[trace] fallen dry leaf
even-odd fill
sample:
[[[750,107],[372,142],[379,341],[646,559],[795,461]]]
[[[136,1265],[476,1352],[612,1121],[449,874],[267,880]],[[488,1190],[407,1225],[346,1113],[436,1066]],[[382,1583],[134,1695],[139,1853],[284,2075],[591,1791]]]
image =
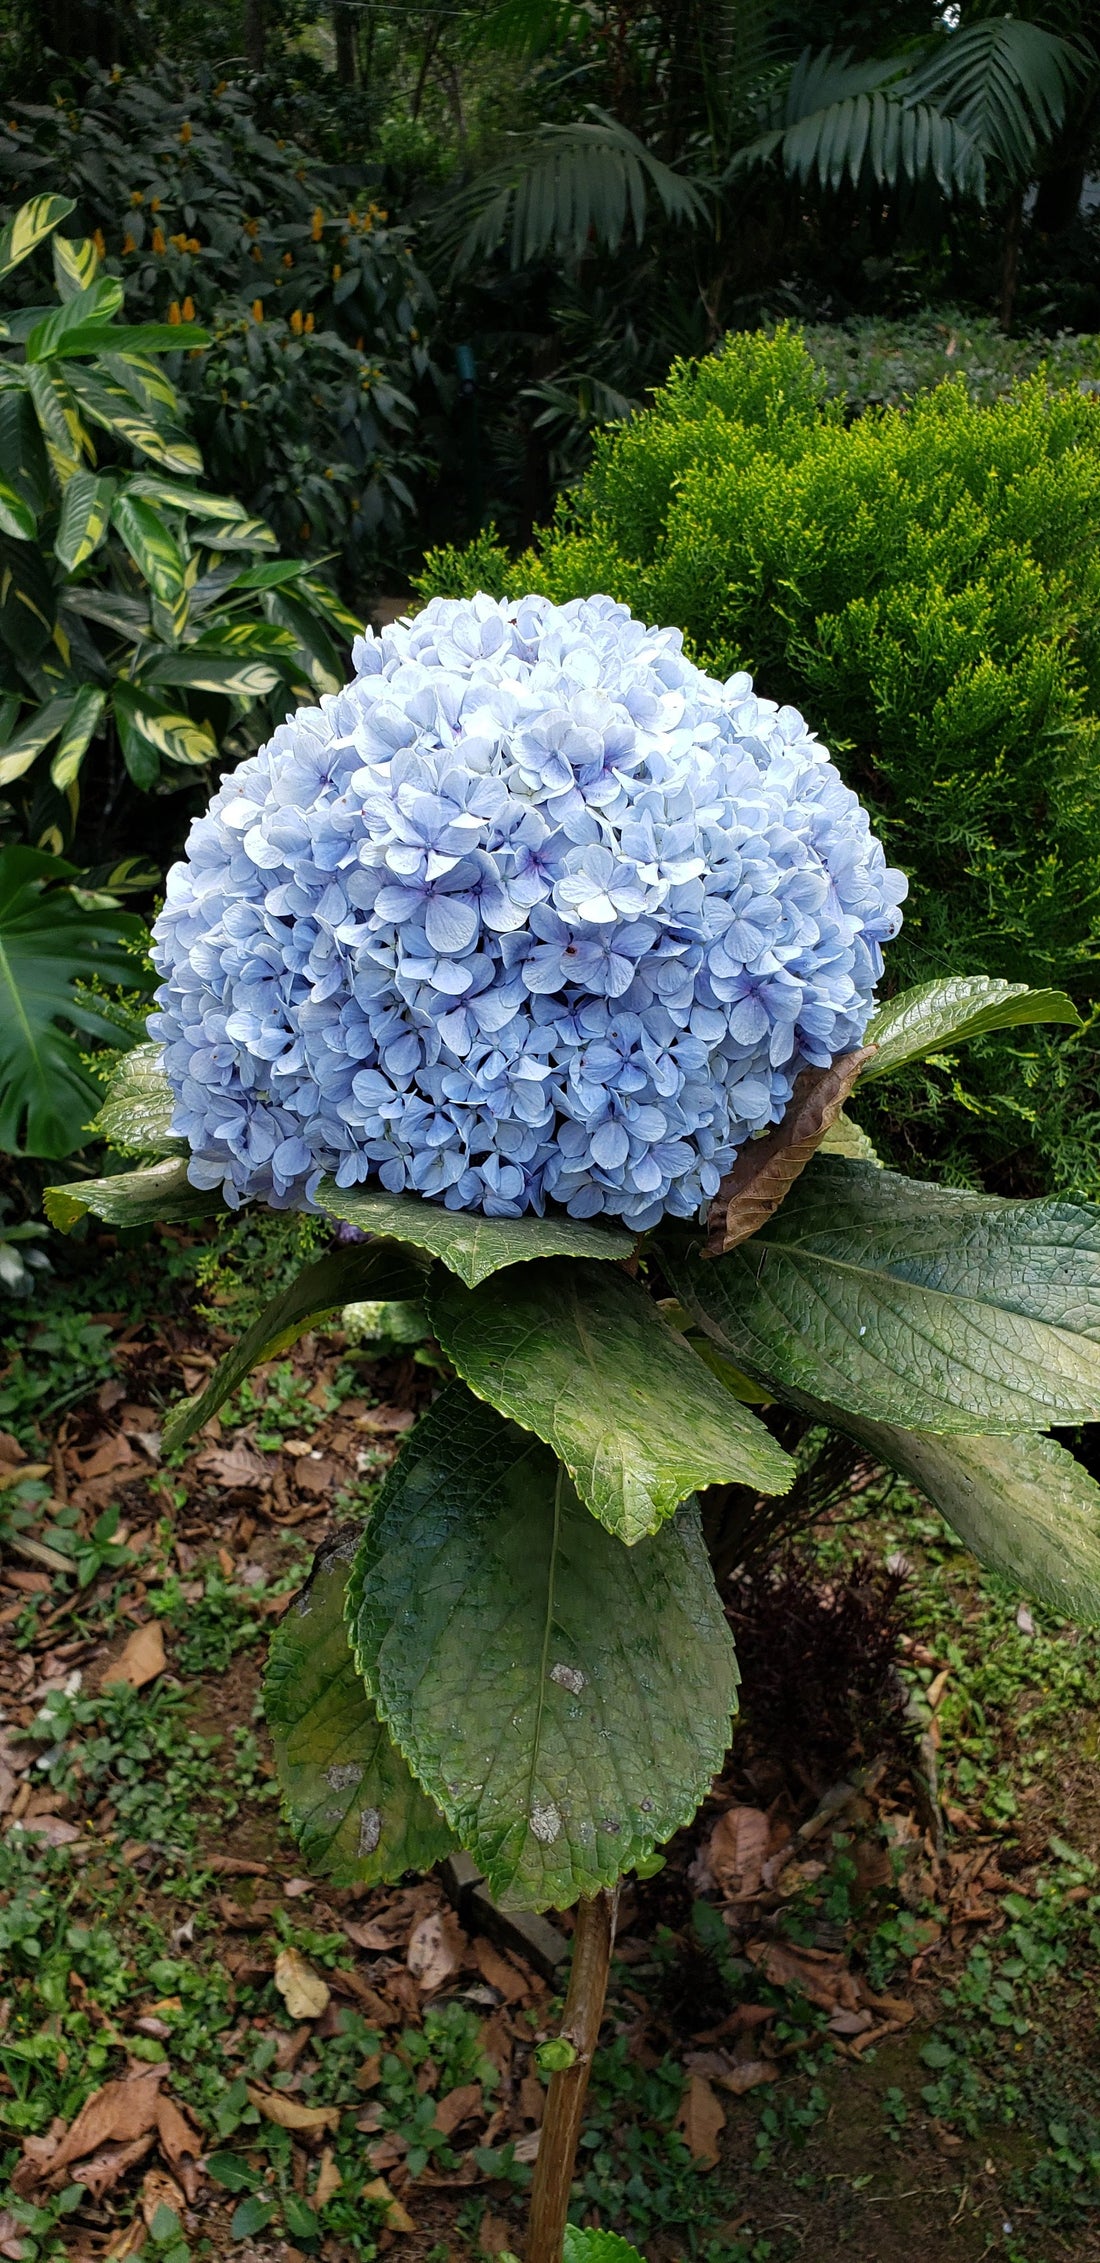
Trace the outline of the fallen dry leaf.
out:
[[[286,1947],[277,1956],[274,1971],[275,1986],[283,1997],[288,2012],[295,2021],[315,2019],[321,2016],[329,2004],[331,1992],[327,1983],[294,1947]]]
[[[125,2147],[154,2130],[160,2084],[168,2069],[164,2064],[142,2068],[140,2073],[109,2082],[87,2099],[68,2131],[55,2136],[25,2140],[23,2156],[12,2177],[13,2190],[23,2196],[41,2182],[52,2181],[72,2163],[98,2153],[102,2148],[115,2145]]]
[[[196,1467],[204,1474],[226,1489],[249,1488],[255,1489],[270,1485],[271,1473],[268,1463],[257,1453],[240,1444],[228,1448],[213,1447],[199,1456]]]
[[[465,1937],[453,1916],[447,1911],[435,1911],[423,1918],[415,1927],[410,1937],[406,1962],[409,1970],[425,1995],[439,1989],[459,1968],[466,1945]]]
[[[326,1456],[314,1462],[309,1456],[298,1459],[295,1469],[295,1481],[298,1489],[317,1497],[326,1497],[333,1491],[339,1480],[340,1473],[336,1463]]]
[[[719,1815],[692,1869],[692,1882],[697,1889],[718,1888],[729,1900],[749,1900],[761,1890],[763,1864],[767,1859],[770,1837],[768,1817],[760,1810],[750,1806],[736,1805]]]
[[[507,2003],[518,2002],[529,1994],[529,1980],[511,1960],[483,1938],[479,1937],[473,1942],[473,1952],[483,1979],[497,1989]]]
[[[333,2152],[330,2147],[326,2147],[322,2153],[318,2174],[312,2200],[313,2208],[319,2212],[342,2186],[342,2177],[335,2163]]]
[[[720,2088],[735,2095],[742,2095],[756,2087],[776,2081],[779,2075],[779,2068],[772,2062],[756,2059],[751,2059],[740,2062],[736,2062],[717,2079]]]
[[[128,1441],[122,1434],[107,1438],[84,1459],[78,1463],[78,1474],[81,1480],[92,1478],[109,1473],[122,1466],[131,1464],[135,1458]]]
[[[860,2009],[856,1985],[840,1954],[798,1950],[775,1941],[747,1943],[746,1955],[760,1967],[766,1979],[779,1986],[796,1988],[813,2004],[830,2012],[839,2007],[852,2010]]]
[[[157,2102],[157,2131],[163,2155],[178,2173],[189,2203],[195,2199],[198,2183],[198,2162],[203,2149],[201,2138],[173,2099],[162,2093]]]
[[[99,2200],[119,2182],[151,2149],[155,2141],[154,2133],[150,2131],[125,2143],[112,2143],[104,2146],[90,2157],[81,2159],[76,2165],[73,2177],[64,2180],[80,2182],[93,2200]]]
[[[130,2222],[115,2231],[102,2251],[103,2263],[125,2263],[127,2259],[137,2254],[144,2248],[146,2239],[146,2228],[141,2216],[135,2216]]]
[[[487,2212],[482,2218],[478,2233],[478,2246],[481,2253],[490,2256],[512,2252],[512,2244],[516,2235],[511,2225],[500,2216]]]
[[[384,2221],[387,2229],[394,2232],[405,2233],[415,2232],[416,2227],[414,2221],[402,2204],[392,2193],[384,2178],[378,2176],[362,2187],[362,2197],[382,2204],[385,2209]]]
[[[846,1053],[826,1068],[805,1068],[795,1080],[792,1097],[781,1121],[764,1137],[744,1144],[731,1171],[724,1177],[708,1213],[709,1239],[706,1247],[710,1255],[721,1255],[756,1233],[771,1218],[820,1145],[875,1050],[873,1046]]]
[[[434,2118],[434,2127],[448,2138],[463,2122],[480,2113],[482,2108],[482,2088],[480,2083],[475,2082],[456,2087],[442,2097],[437,2103]]]
[[[141,2188],[141,2209],[146,2227],[151,2228],[158,2209],[163,2206],[169,2208],[179,2216],[185,2206],[185,2195],[173,2177],[161,2169],[154,2167],[146,2171]]]
[[[708,2080],[701,2075],[692,2073],[689,2077],[677,2117],[677,2121],[693,2158],[704,2168],[716,2167],[719,2157],[718,2140],[725,2123],[725,2113]]]
[[[336,2106],[309,2106],[282,2092],[266,2092],[249,2085],[247,2092],[250,2103],[269,2121],[283,2128],[305,2132],[335,2131],[339,2125],[340,2109]]]
[[[151,1620],[137,1628],[127,1641],[119,1657],[104,1670],[101,1686],[124,1683],[136,1689],[144,1686],[164,1671],[167,1663],[162,1627],[158,1620]]]

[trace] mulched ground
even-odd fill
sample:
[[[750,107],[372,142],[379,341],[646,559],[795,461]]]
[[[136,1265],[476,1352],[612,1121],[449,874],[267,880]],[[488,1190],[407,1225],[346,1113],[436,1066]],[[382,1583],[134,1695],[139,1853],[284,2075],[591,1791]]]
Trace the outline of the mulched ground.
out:
[[[94,1314],[109,1334],[110,1374],[53,1421],[0,1432],[0,1497],[30,1499],[35,1514],[0,1551],[0,1813],[5,1844],[55,1848],[79,1894],[108,1907],[112,1873],[125,1887],[110,1922],[131,1956],[143,1920],[221,1989],[226,2011],[215,2049],[227,2083],[239,2068],[248,2110],[239,2124],[213,2110],[177,1989],[137,1988],[116,2003],[72,1970],[65,2002],[38,2002],[17,1975],[0,2007],[0,2129],[11,2145],[11,2206],[0,2214],[0,2256],[161,2257],[168,2208],[192,2253],[342,2262],[389,2249],[412,2262],[522,2247],[523,2184],[537,2150],[544,2095],[533,2051],[552,2032],[569,1917],[531,1943],[443,1875],[365,1894],[313,1884],[263,1792],[271,1762],[262,1758],[236,1809],[205,1813],[186,1859],[129,1830],[121,1777],[43,1781],[41,1741],[26,1741],[51,1694],[91,1700],[117,1676],[146,1694],[183,1687],[189,1728],[221,1742],[206,1764],[213,1785],[235,1740],[253,1735],[265,1629],[286,1608],[308,1555],[376,1480],[439,1378],[412,1357],[352,1360],[339,1333],[306,1339],[256,1386],[250,1411],[210,1423],[178,1469],[160,1466],[163,1410],[204,1381],[229,1336],[178,1311],[164,1315]],[[694,2253],[748,2263],[815,2251],[881,2263],[1100,2255],[1088,2222],[1027,2232],[1005,2191],[1021,2150],[1011,2130],[971,2135],[928,2113],[905,2119],[884,2103],[929,2080],[919,2056],[970,1948],[1003,1932],[1005,1896],[1026,1897],[1068,1805],[1085,1846],[1097,1829],[1091,1768],[1033,1792],[1009,1833],[935,1788],[937,1716],[953,1667],[914,1633],[900,1634],[901,1662],[924,1672],[923,1733],[900,1727],[823,1782],[749,1726],[693,1829],[672,1843],[664,1871],[623,1891],[615,1976],[582,2203],[588,2215],[639,2237],[655,2263]],[[3,2045],[24,2039],[29,2004],[64,2056],[67,2013],[108,2051],[73,2108],[33,2127],[10,2118],[25,2068]],[[115,1506],[120,1520],[103,1544],[118,1551],[82,1588],[21,1550],[63,1519],[86,1546]],[[889,1912],[905,1943],[888,1981],[873,1985],[865,1942]],[[78,2185],[84,2189],[61,2226],[28,2232],[25,2208]],[[280,2130],[289,2211],[266,2220],[271,2132]],[[439,2037],[446,2007],[457,2007],[477,2045],[467,2069]],[[208,1626],[210,1661],[187,1662],[196,1625]],[[226,2187],[227,2152],[261,2182]],[[225,1625],[247,1635],[216,1661],[222,1602]],[[631,2173],[657,2198],[628,2200]],[[341,2221],[337,2195],[361,2214]]]

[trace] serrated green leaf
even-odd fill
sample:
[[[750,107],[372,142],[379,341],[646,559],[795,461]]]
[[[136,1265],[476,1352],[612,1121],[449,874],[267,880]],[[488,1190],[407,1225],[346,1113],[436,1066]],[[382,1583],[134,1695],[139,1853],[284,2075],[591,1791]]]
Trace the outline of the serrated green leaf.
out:
[[[121,1055],[108,1084],[106,1096],[91,1128],[111,1146],[147,1154],[186,1155],[186,1142],[172,1132],[171,1121],[176,1101],[164,1069],[162,1048],[153,1041],[140,1043]]]
[[[273,1633],[265,1686],[265,1708],[286,1814],[310,1869],[340,1885],[384,1883],[400,1877],[406,1869],[427,1870],[457,1847],[453,1832],[416,1781],[383,1725],[356,1668],[343,1611],[349,1571],[361,1541],[361,1526],[338,1531],[317,1553],[309,1580]]]
[[[1007,1201],[923,1184],[871,1166],[818,1156],[763,1232],[719,1260],[706,1260],[687,1236],[661,1238],[661,1263],[676,1294],[701,1327],[749,1374],[782,1390],[793,1387],[862,1416],[942,1434],[999,1433],[1093,1419],[1100,1413],[1100,1211],[1066,1201]]]
[[[293,1283],[273,1300],[217,1366],[203,1392],[173,1408],[162,1433],[166,1450],[184,1444],[225,1401],[254,1367],[278,1356],[327,1314],[359,1299],[414,1300],[423,1294],[424,1266],[412,1251],[392,1242],[352,1246],[333,1251],[302,1270]]]
[[[73,200],[63,196],[46,194],[35,197],[22,205],[0,235],[0,279],[6,276],[30,254],[75,207]]]
[[[491,1219],[474,1212],[453,1211],[414,1195],[392,1195],[380,1188],[340,1189],[333,1178],[323,1179],[315,1199],[322,1210],[369,1233],[394,1236],[434,1255],[471,1289],[499,1269],[535,1259],[560,1255],[578,1258],[620,1260],[631,1255],[636,1239],[629,1232],[562,1217],[545,1218]]]
[[[70,300],[93,285],[100,268],[99,256],[94,242],[91,238],[71,239],[55,235],[51,247],[55,282],[60,298]]]
[[[882,1167],[881,1159],[864,1129],[842,1110],[825,1134],[820,1147],[820,1154],[841,1156],[850,1160],[872,1164],[876,1167]]]
[[[1081,1027],[1079,1012],[1064,992],[1031,989],[1027,986],[980,976],[946,976],[918,985],[876,1008],[865,1034],[864,1044],[878,1049],[862,1073],[861,1084],[893,1073],[910,1063],[999,1029],[1035,1023],[1060,1023]]]
[[[563,2263],[644,2263],[639,2251],[619,2236],[602,2229],[583,2229],[569,2222],[565,2229],[563,2248]]]
[[[69,480],[64,491],[59,525],[54,545],[55,555],[68,572],[72,572],[94,553],[107,530],[116,483],[110,476],[99,476],[89,471],[77,471]]]
[[[607,1886],[693,1816],[725,1754],[737,1690],[734,1651],[704,1548],[697,1507],[686,1506],[657,1533],[628,1551],[588,1514],[551,1450],[455,1385],[450,1386],[412,1432],[382,1489],[355,1567],[347,1606],[359,1665],[395,1742],[505,1906],[560,1907]]]
[[[106,1223],[126,1229],[154,1224],[183,1222],[222,1213],[226,1207],[220,1189],[198,1189],[188,1181],[186,1161],[172,1158],[140,1170],[46,1188],[42,1201],[48,1221],[60,1231],[69,1232],[89,1213]]]
[[[562,1461],[582,1501],[627,1546],[654,1532],[692,1491],[715,1483],[738,1482],[764,1492],[786,1492],[794,1478],[795,1464],[664,1320],[646,1291],[617,1268],[558,1258],[504,1271],[473,1291],[439,1274],[429,1290],[428,1312],[440,1345],[475,1394],[544,1440]]]
[[[85,755],[97,732],[106,704],[106,691],[96,685],[85,684],[74,694],[69,714],[63,724],[50,766],[51,783],[61,792],[66,792],[77,777]]]
[[[75,337],[93,323],[100,335],[110,337],[109,320],[122,307],[124,295],[122,284],[115,278],[107,276],[96,281],[55,308],[31,330],[26,342],[27,363],[38,363],[72,350]]]

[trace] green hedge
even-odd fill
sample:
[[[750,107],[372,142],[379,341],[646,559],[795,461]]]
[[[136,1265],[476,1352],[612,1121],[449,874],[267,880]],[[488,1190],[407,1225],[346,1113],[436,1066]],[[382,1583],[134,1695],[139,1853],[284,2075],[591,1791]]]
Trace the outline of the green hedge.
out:
[[[905,928],[887,956],[890,988],[954,969],[1067,986],[1087,1015],[1100,1000],[1096,956],[1100,925],[1100,403],[1091,392],[1053,389],[1041,375],[989,405],[976,405],[958,382],[848,424],[798,333],[786,331],[739,334],[701,364],[678,364],[649,412],[602,435],[590,473],[561,505],[538,550],[514,561],[486,535],[468,551],[432,553],[420,585],[425,593],[542,588],[558,599],[606,590],[652,621],[682,625],[691,654],[721,676],[748,666],[764,694],[802,707],[872,811],[890,855],[913,879]],[[1009,1191],[1072,1186],[1100,1196],[1100,1051],[1091,1031],[1071,1040],[1031,1033],[988,1040],[982,1052],[892,1087],[870,1126],[895,1159]]]

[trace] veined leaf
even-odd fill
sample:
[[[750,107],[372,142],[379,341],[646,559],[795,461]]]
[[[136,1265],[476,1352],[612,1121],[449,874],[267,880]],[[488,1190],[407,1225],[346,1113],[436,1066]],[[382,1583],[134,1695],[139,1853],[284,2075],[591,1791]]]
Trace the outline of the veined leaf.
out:
[[[145,473],[136,473],[129,482],[129,492],[184,514],[218,522],[240,522],[248,519],[249,514],[245,506],[232,498],[211,494]],[[304,562],[293,562],[295,574],[304,570]]]
[[[629,1551],[588,1514],[549,1448],[453,1385],[416,1427],[381,1489],[353,1574],[347,1605],[359,1665],[384,1720],[411,1767],[505,1906],[560,1907],[609,1885],[693,1815],[727,1749],[737,1667],[693,1503]]]
[[[127,326],[97,320],[70,327],[47,349],[50,353],[68,356],[98,357],[113,354],[135,356],[205,348],[211,341],[211,333],[196,325],[147,324]],[[45,353],[41,351],[34,358],[45,358]]]
[[[559,1255],[577,1258],[616,1260],[631,1256],[636,1238],[628,1232],[562,1217],[545,1218],[491,1219],[474,1212],[453,1211],[414,1195],[392,1195],[380,1188],[340,1189],[332,1178],[322,1180],[315,1200],[326,1213],[370,1233],[395,1237],[436,1256],[471,1289],[501,1268],[533,1259]]]
[[[1007,1201],[926,1185],[868,1165],[817,1156],[764,1231],[723,1258],[708,1261],[686,1236],[661,1239],[661,1263],[682,1304],[737,1365],[768,1386],[802,1391],[857,1415],[942,1434],[1005,1433],[1100,1416],[1100,1211],[1066,1201]]]
[[[172,1117],[176,1102],[163,1065],[163,1052],[159,1044],[151,1041],[139,1043],[121,1055],[109,1081],[106,1095],[91,1128],[111,1146],[149,1154],[187,1154],[186,1142],[172,1132]]]
[[[37,531],[37,521],[35,513],[31,507],[6,480],[0,477],[0,531],[17,540],[32,540]]]
[[[882,1161],[867,1133],[842,1109],[826,1132],[820,1144],[820,1154],[833,1155],[882,1167]]]
[[[217,744],[210,724],[197,722],[185,713],[165,709],[137,687],[120,681],[115,683],[113,695],[114,710],[127,767],[136,784],[146,790],[156,781],[161,757],[191,766],[204,766],[217,756]]]
[[[54,235],[51,247],[55,282],[60,298],[70,300],[79,293],[87,290],[95,280],[100,268],[99,256],[94,242],[91,238],[71,239]]]
[[[181,412],[180,394],[163,367],[155,358],[134,352],[119,352],[103,351],[102,368],[114,386],[118,387],[143,410],[165,409],[173,419],[178,419]]]
[[[1035,1023],[1061,1023],[1080,1028],[1082,1022],[1075,1006],[1063,992],[1039,990],[983,976],[945,976],[919,985],[878,1006],[865,1033],[865,1043],[876,1051],[863,1070],[863,1082],[891,1074],[911,1062],[948,1049],[995,1030]]]
[[[276,546],[278,538],[268,522],[255,516],[220,524],[216,534],[210,534],[205,538],[211,546],[222,552],[236,549],[251,550]]]
[[[77,994],[77,982],[134,983],[140,979],[138,961],[127,947],[145,935],[142,921],[115,909],[80,906],[65,883],[75,877],[71,867],[54,857],[31,849],[9,847],[0,852],[0,1145],[10,1152],[60,1158],[79,1145],[100,1092],[85,1068],[72,1030],[102,1035],[102,1017]]]
[[[427,1870],[456,1848],[454,1834],[416,1781],[380,1720],[355,1665],[343,1609],[349,1571],[361,1540],[361,1527],[341,1529],[319,1549],[308,1581],[273,1634],[265,1683],[265,1707],[286,1814],[311,1871],[342,1885],[382,1883],[397,1879],[408,1869]]]
[[[42,751],[57,737],[73,713],[75,693],[64,693],[46,701],[8,741],[0,752],[0,788],[12,783],[29,769]]]
[[[247,569],[236,575],[227,587],[235,590],[266,589],[299,579],[308,571],[308,560],[279,560],[265,563]]]
[[[765,1492],[786,1492],[796,1467],[759,1422],[731,1396],[662,1317],[646,1291],[615,1267],[558,1258],[504,1271],[472,1291],[440,1275],[429,1292],[428,1313],[441,1346],[475,1394],[545,1441],[563,1462],[584,1504],[617,1538],[631,1546],[657,1529],[695,1488],[735,1481]]]
[[[184,1222],[221,1213],[226,1207],[220,1189],[198,1189],[188,1179],[186,1162],[172,1157],[144,1169],[47,1188],[42,1200],[49,1223],[67,1233],[88,1214],[112,1225],[127,1229],[159,1223]]]
[[[157,598],[171,606],[184,588],[185,562],[178,544],[152,505],[124,488],[114,499],[111,514],[113,523],[135,563]]]
[[[112,386],[91,371],[78,367],[67,367],[67,383],[88,418],[165,468],[188,475],[203,474],[201,453],[183,432],[153,421],[134,407],[121,387]]]
[[[306,1266],[293,1283],[273,1300],[219,1364],[202,1392],[174,1408],[163,1429],[165,1449],[184,1444],[219,1408],[253,1368],[282,1354],[307,1330],[331,1312],[355,1300],[414,1301],[423,1295],[425,1272],[422,1262],[409,1250],[393,1243],[343,1247]]]
[[[64,491],[59,525],[54,545],[55,555],[68,572],[72,572],[95,552],[107,529],[115,486],[113,478],[79,470],[69,480]]]
[[[75,208],[74,200],[62,196],[46,194],[35,197],[22,205],[0,235],[0,280],[17,267]]]
[[[173,686],[256,699],[268,694],[281,679],[282,671],[265,660],[234,659],[228,656],[204,655],[189,645],[181,651],[158,656],[142,665],[142,686]]]
[[[28,365],[25,372],[26,381],[49,457],[61,486],[80,468],[84,456],[95,463],[94,445],[79,413],[78,407],[64,378],[48,364]]]
[[[50,769],[51,782],[61,792],[66,792],[77,776],[85,754],[97,732],[106,703],[106,691],[99,686],[84,684],[75,694],[70,712],[62,727],[57,748],[52,758]]]
[[[124,296],[123,285],[116,279],[106,275],[53,309],[32,331],[25,342],[27,363],[37,363],[73,349],[69,342],[92,322],[102,335],[110,335],[109,320],[122,307]]]

